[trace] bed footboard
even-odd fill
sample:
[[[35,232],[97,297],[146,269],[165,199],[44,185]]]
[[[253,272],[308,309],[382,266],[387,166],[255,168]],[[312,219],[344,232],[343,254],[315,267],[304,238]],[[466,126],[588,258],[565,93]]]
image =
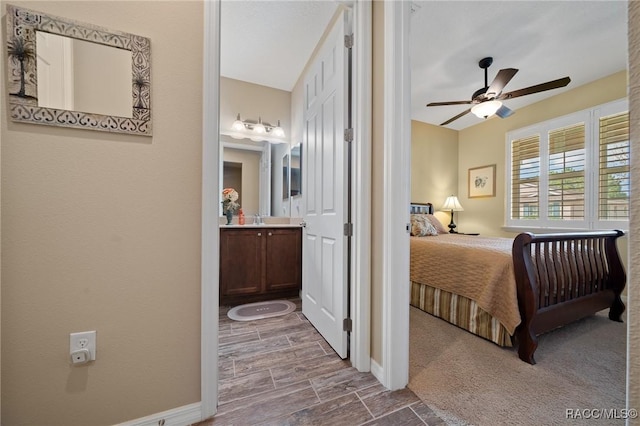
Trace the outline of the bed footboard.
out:
[[[514,270],[517,287],[518,303],[522,321],[516,330],[519,358],[531,364],[535,364],[534,353],[538,345],[538,335],[608,308],[610,320],[622,322],[621,317],[625,307],[620,297],[626,283],[626,275],[616,245],[616,240],[625,233],[619,230],[573,233],[543,234],[521,233],[515,239],[513,245]]]

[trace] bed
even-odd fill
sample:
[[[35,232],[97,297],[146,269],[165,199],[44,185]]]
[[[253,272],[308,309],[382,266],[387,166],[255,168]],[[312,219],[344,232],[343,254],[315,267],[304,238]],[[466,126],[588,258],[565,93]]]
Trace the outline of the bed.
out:
[[[609,319],[620,322],[625,307],[620,297],[626,282],[626,276],[616,246],[616,239],[625,234],[621,230],[546,234],[521,233],[513,239],[448,233],[441,224],[432,227],[428,224],[435,222],[431,203],[411,205],[411,305],[502,346],[517,346],[520,359],[535,365],[534,353],[539,343],[536,336],[609,307]],[[426,223],[428,230],[421,226]]]

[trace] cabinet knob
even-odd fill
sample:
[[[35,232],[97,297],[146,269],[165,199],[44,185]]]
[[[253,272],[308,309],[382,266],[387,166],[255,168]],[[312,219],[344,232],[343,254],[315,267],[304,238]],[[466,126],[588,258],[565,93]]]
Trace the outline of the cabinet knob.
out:
[[[268,236],[272,236],[273,235],[270,231],[268,234]]]
[[[260,231],[257,235],[260,236],[262,235]]]

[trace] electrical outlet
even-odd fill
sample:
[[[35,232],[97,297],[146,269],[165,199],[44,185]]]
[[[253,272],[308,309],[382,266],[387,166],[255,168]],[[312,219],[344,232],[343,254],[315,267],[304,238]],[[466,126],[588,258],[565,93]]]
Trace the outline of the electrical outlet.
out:
[[[86,332],[70,333],[70,353],[73,363],[82,363],[96,360],[96,331],[90,331]]]
[[[71,360],[72,364],[84,364],[88,362],[90,357],[90,353],[87,349],[83,349],[81,350],[77,350],[71,353]]]

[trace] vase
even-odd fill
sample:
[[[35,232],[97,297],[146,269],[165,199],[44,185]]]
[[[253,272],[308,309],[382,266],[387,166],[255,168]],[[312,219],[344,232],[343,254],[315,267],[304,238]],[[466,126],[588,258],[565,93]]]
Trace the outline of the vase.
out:
[[[233,213],[229,208],[225,213],[227,220],[226,226],[227,225],[232,225]]]

